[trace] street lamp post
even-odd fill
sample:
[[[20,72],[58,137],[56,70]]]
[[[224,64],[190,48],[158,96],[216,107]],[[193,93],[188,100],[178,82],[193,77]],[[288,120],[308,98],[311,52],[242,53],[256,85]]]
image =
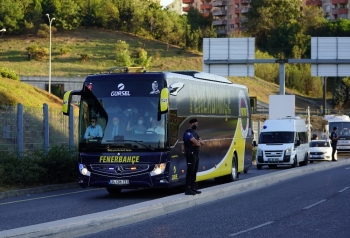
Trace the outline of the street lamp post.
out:
[[[51,29],[52,21],[56,19],[55,18],[51,18],[51,20],[49,14],[46,14],[47,18],[48,16],[49,24],[49,28],[50,34],[49,39],[50,37],[49,42],[50,40],[49,47],[49,83],[48,90],[50,94],[51,92],[51,36],[52,32]]]

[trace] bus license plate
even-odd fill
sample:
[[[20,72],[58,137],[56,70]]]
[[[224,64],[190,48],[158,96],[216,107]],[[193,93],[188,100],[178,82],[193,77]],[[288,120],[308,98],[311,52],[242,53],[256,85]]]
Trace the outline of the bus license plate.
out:
[[[129,180],[110,180],[110,184],[117,185],[128,185],[129,184]]]

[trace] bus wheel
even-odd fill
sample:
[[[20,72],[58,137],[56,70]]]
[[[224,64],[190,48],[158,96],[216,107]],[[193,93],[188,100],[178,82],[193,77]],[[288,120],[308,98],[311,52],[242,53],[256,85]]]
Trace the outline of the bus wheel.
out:
[[[260,170],[262,169],[262,165],[257,165],[257,169]]]
[[[106,188],[109,194],[112,195],[116,195],[120,194],[121,190],[120,188]]]
[[[235,181],[238,177],[236,158],[236,157],[234,154],[232,161],[232,165],[231,174],[224,176],[225,183],[226,182],[231,182]]]

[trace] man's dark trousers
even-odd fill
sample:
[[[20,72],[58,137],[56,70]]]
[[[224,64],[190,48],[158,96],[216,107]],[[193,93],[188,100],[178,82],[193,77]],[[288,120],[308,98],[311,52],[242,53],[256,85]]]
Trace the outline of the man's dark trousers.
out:
[[[186,151],[186,159],[187,167],[186,180],[186,184],[187,188],[190,187],[193,189],[195,189],[196,176],[197,170],[198,172],[199,159],[198,155],[199,151]]]

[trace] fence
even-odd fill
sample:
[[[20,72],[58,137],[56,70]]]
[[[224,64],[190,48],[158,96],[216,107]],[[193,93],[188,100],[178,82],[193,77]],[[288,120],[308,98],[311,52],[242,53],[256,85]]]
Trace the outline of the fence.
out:
[[[63,115],[61,110],[57,108],[48,108],[47,104],[43,104],[43,108],[25,107],[20,103],[16,106],[0,105],[0,128],[2,128],[2,135],[0,138],[0,151],[17,152],[21,153],[30,151],[43,150],[47,152],[51,147],[55,146],[66,145],[72,148],[75,146],[78,140],[77,136],[78,118],[74,116],[74,110],[71,108],[72,115],[68,117]]]
[[[330,109],[326,109],[325,112],[326,115],[336,114],[341,115],[349,115],[350,111],[348,110],[342,110]],[[254,107],[256,108],[252,108],[252,112],[256,114],[269,114],[269,108],[267,107]],[[312,116],[323,116],[323,110],[321,109],[309,109],[311,117]],[[306,109],[296,109],[295,111],[295,115],[298,116],[304,115],[304,116],[308,115],[308,109],[304,108]]]

